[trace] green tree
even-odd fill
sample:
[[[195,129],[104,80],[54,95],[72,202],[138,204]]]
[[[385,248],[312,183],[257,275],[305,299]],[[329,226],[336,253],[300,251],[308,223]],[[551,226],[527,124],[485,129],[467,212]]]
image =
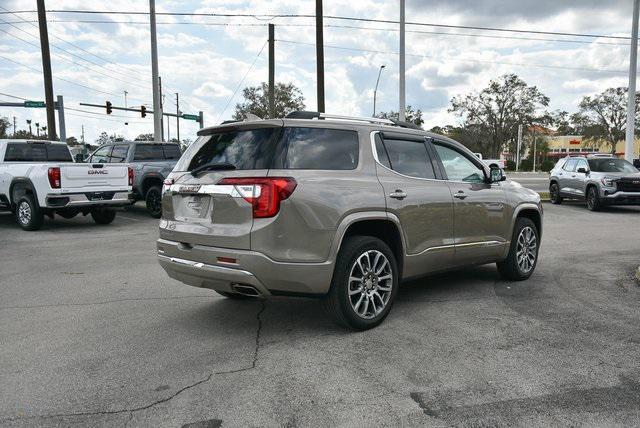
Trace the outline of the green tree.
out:
[[[574,125],[574,116],[570,116],[568,112],[559,110],[554,110],[556,111],[550,113],[550,124],[554,129],[556,135],[576,135],[577,131]]]
[[[72,136],[71,136],[66,139],[66,141],[67,145],[72,146],[78,145],[79,143],[76,137]]]
[[[609,88],[597,95],[584,97],[579,105],[579,112],[572,117],[577,127],[586,140],[596,144],[607,146],[611,153],[615,154],[617,143],[625,139],[626,127],[626,113],[628,88],[624,87]],[[640,93],[635,94],[635,114],[636,130],[639,118],[639,112]]]
[[[7,138],[9,134],[7,132],[10,126],[12,126],[11,123],[8,118],[4,117],[0,117],[0,138]]]
[[[405,121],[416,125],[420,127],[423,125],[424,121],[422,117],[423,112],[419,109],[414,110],[409,104],[405,109]],[[380,112],[375,116],[379,118],[399,120],[399,112],[392,110],[388,112]]]
[[[253,114],[262,118],[270,118],[268,99],[268,83],[262,82],[260,86],[243,88],[242,94],[244,98],[244,102],[236,104],[233,120],[244,120],[248,114]],[[291,83],[282,83],[280,82],[275,84],[274,98],[275,96],[275,113],[273,117],[283,117],[293,111],[305,110],[304,98],[301,90]]]
[[[116,135],[115,133],[110,135],[106,132],[104,131],[100,133],[98,137],[95,141],[97,145],[100,145],[120,140],[124,138],[120,135]]]
[[[141,134],[136,137],[135,140],[140,141],[154,141],[154,134],[152,133],[143,133],[145,134]]]
[[[505,147],[514,153],[517,139],[518,127],[521,123],[525,128],[535,123],[540,123],[540,117],[544,116],[543,109],[549,105],[549,99],[537,87],[531,86],[514,74],[507,74],[495,79],[491,80],[488,86],[479,92],[454,97],[451,101],[451,107],[449,111],[459,116],[462,120],[462,128],[473,128],[472,134],[484,136],[477,144],[483,148],[482,153],[491,157],[498,157]]]

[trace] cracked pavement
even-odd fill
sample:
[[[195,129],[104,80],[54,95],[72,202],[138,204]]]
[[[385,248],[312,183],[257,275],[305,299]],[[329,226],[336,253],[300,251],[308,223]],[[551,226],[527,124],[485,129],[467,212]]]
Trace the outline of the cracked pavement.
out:
[[[580,203],[547,206],[540,262],[530,281],[509,284],[498,279],[495,266],[483,266],[417,280],[404,285],[389,317],[378,329],[354,334],[332,325],[316,300],[277,298],[266,300],[231,301],[207,290],[188,287],[168,278],[155,261],[156,223],[138,206],[119,214],[113,225],[97,228],[89,218],[47,221],[42,232],[21,232],[10,216],[0,213],[0,426],[167,426],[171,427],[367,425],[500,426],[525,425],[638,425],[640,421],[640,288],[633,278],[640,261],[640,208],[613,208],[600,213],[589,213]]]

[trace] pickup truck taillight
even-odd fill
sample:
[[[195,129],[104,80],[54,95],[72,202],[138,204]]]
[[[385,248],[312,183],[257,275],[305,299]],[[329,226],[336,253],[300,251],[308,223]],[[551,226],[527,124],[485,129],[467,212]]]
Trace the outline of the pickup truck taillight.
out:
[[[52,167],[48,168],[48,178],[50,185],[52,189],[57,189],[61,188],[61,175],[60,168],[58,167]]]
[[[129,186],[133,186],[134,180],[134,171],[132,167],[128,167],[128,184]]]
[[[252,205],[253,213],[253,218],[266,218],[275,216],[279,211],[281,201],[287,199],[293,192],[297,185],[295,179],[288,177],[236,177],[232,178],[224,178],[216,184],[223,185],[234,185],[236,189],[244,199]]]

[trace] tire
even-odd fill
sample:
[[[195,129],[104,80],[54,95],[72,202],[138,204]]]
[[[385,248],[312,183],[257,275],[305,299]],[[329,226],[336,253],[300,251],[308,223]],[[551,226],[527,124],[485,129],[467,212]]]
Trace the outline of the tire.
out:
[[[146,208],[150,215],[154,218],[160,218],[162,214],[162,192],[160,186],[151,186],[147,191],[145,196]]]
[[[19,198],[16,204],[15,214],[17,222],[22,229],[28,231],[34,231],[40,229],[44,222],[44,213],[35,200],[32,195],[24,195]]]
[[[324,299],[324,305],[329,314],[341,325],[352,330],[364,330],[372,328],[380,324],[387,316],[394,302],[399,284],[399,272],[395,256],[387,245],[377,238],[366,236],[347,237],[338,255],[329,293]],[[362,278],[362,281],[350,281],[351,277]],[[372,264],[374,269],[369,269]]]
[[[116,211],[108,208],[99,208],[91,210],[91,216],[96,224],[106,225],[112,223],[116,216]]]
[[[227,298],[235,300],[245,300],[256,299],[257,297],[246,296],[241,294],[234,293],[222,291],[214,290],[217,293]]]
[[[508,256],[504,261],[497,263],[498,272],[503,279],[511,281],[520,281],[528,279],[533,273],[537,264],[539,249],[539,232],[534,222],[528,218],[521,217],[516,220]],[[518,252],[524,250],[527,260],[522,260],[522,264],[518,262]]]
[[[560,194],[560,189],[557,183],[552,183],[549,188],[550,192],[550,200],[552,204],[560,204],[563,202],[563,198]]]
[[[597,186],[590,186],[587,191],[586,199],[586,203],[587,207],[590,211],[598,211],[602,208],[602,204],[599,196]]]

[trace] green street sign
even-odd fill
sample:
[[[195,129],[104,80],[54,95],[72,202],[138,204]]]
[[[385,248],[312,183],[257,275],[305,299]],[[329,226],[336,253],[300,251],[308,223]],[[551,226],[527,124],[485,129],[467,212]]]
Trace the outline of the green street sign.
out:
[[[183,119],[190,120],[198,121],[199,120],[199,116],[197,115],[187,114],[183,114],[182,117]]]
[[[24,107],[33,108],[44,108],[46,107],[45,102],[41,101],[24,101]]]

